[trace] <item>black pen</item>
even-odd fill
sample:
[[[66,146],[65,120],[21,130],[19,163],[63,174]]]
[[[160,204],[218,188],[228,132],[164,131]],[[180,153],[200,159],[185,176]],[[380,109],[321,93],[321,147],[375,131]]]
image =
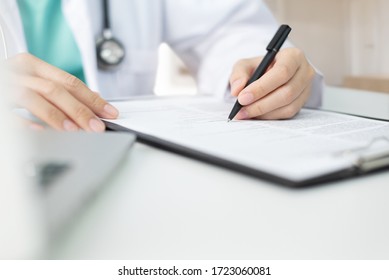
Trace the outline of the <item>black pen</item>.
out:
[[[267,53],[245,86],[246,87],[252,83],[260,78],[265,73],[267,69],[273,61],[277,53],[278,52],[288,36],[291,30],[291,28],[287,25],[281,25],[276,33],[273,38],[268,45],[266,49]],[[232,109],[228,117],[228,121],[232,120],[240,110],[243,106],[237,100]]]

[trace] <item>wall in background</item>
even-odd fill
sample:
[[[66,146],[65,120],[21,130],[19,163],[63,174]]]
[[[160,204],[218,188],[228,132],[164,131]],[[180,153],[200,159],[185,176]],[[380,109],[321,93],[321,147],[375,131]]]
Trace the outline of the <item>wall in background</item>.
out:
[[[314,65],[324,73],[327,83],[333,85],[341,85],[344,77],[350,75],[385,75],[389,77],[389,26],[389,1],[385,0],[328,0],[324,1],[316,0],[265,0],[276,16],[280,23],[287,23],[291,25],[293,30],[290,36],[291,41],[298,47],[303,49]]]
[[[294,29],[289,36],[294,45],[304,50],[311,62],[324,74],[326,83],[330,85],[341,86],[345,76],[384,76],[385,83],[389,83],[389,0],[265,0],[280,23],[287,23]],[[192,94],[196,92],[194,80],[189,76],[180,60],[175,56],[167,46],[161,46],[160,67],[156,88],[156,94],[174,93],[181,94]]]

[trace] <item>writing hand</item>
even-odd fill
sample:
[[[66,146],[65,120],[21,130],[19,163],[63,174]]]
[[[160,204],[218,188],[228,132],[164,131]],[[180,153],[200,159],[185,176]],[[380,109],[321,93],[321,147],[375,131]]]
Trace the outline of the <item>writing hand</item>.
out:
[[[235,64],[230,78],[231,94],[238,97],[239,103],[243,106],[235,118],[238,119],[248,119],[252,118],[261,119],[287,119],[292,117],[298,113],[308,99],[311,93],[311,84],[315,74],[315,71],[306,58],[302,51],[296,48],[287,48],[280,51],[277,55],[267,71],[261,78],[244,88],[244,87],[261,60],[261,57],[240,60]]]

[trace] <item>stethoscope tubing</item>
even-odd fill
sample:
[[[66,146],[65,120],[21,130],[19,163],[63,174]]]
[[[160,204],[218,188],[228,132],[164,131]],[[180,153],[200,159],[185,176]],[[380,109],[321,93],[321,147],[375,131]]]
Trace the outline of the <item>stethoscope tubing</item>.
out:
[[[109,10],[108,0],[103,0],[103,8],[104,14],[103,12],[104,22],[104,28],[103,32],[106,34],[112,34],[110,29],[110,25]],[[4,57],[6,59],[8,59],[8,51],[7,44],[5,36],[5,33],[2,24],[0,20],[0,38],[2,42],[3,47]],[[108,35],[111,36],[113,35]]]

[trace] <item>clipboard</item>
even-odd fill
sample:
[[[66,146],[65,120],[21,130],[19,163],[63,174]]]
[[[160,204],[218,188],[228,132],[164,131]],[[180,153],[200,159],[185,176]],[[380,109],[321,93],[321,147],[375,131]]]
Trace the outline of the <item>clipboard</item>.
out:
[[[316,170],[312,176],[293,177],[278,171],[276,167],[270,168],[248,164],[241,160],[235,160],[231,155],[227,156],[220,153],[211,149],[204,149],[200,146],[193,146],[161,132],[164,128],[160,127],[155,131],[149,127],[138,127],[143,122],[138,123],[137,114],[141,115],[150,110],[157,104],[163,108],[160,112],[154,112],[153,116],[160,116],[164,121],[157,124],[162,127],[168,118],[163,114],[169,115],[169,105],[175,106],[179,103],[183,104],[183,112],[187,105],[193,102],[204,109],[204,104],[214,104],[218,105],[225,104],[224,120],[232,104],[209,97],[179,97],[177,98],[157,98],[145,99],[137,99],[113,104],[120,109],[122,116],[117,120],[105,120],[108,129],[115,131],[125,131],[135,133],[139,142],[218,166],[283,185],[291,187],[304,187],[326,182],[358,176],[380,170],[389,167],[389,123],[385,121],[368,119],[360,117],[318,110],[301,109],[303,114],[326,116],[344,117],[350,122],[364,121],[379,126],[383,132],[362,144],[346,146],[333,152],[326,156],[339,166],[333,168],[327,164],[327,170],[320,171]],[[288,121],[292,124],[299,121],[298,117]],[[313,157],[307,164],[316,162]],[[144,106],[152,107],[143,111]],[[154,122],[145,118],[146,122]],[[131,122],[132,116],[136,117]],[[239,126],[240,122],[234,125]],[[254,121],[260,123],[263,121]]]

